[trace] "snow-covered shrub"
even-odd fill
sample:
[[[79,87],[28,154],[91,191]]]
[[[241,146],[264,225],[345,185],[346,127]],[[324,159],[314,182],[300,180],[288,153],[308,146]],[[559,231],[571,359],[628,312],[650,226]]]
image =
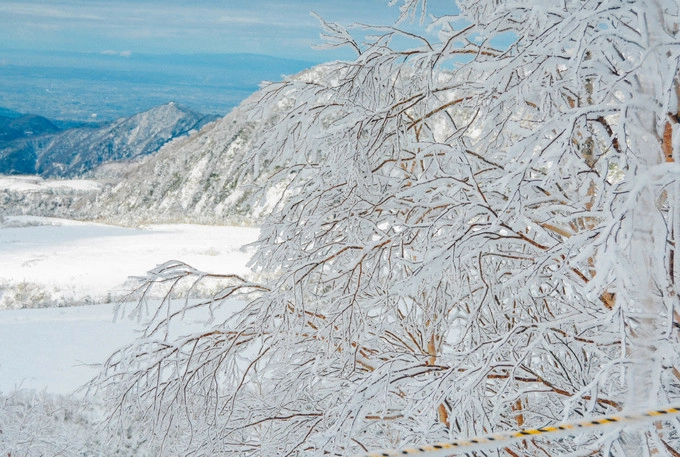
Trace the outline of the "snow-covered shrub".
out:
[[[204,306],[217,307],[221,298],[245,292],[246,308],[207,332],[169,339],[167,323],[182,316],[168,300],[157,311],[144,339],[111,357],[98,382],[109,392],[111,409],[122,416],[139,413],[152,422],[166,454],[263,456],[284,455],[351,455],[366,449],[399,447],[527,426],[537,427],[567,419],[680,400],[680,347],[678,340],[680,270],[676,264],[675,245],[680,226],[678,79],[680,7],[676,1],[566,0],[531,1],[459,0],[460,13],[433,19],[430,27],[439,31],[437,41],[389,26],[364,45],[338,24],[322,23],[332,45],[347,44],[360,52],[355,61],[334,63],[329,78],[297,78],[264,87],[248,108],[254,119],[265,119],[274,108],[285,111],[242,161],[242,175],[269,187],[285,185],[284,193],[263,225],[253,265],[267,280],[257,285],[233,276],[231,285]],[[535,440],[506,448],[508,455],[678,455],[678,421],[670,421],[624,435],[612,432],[544,443]],[[155,272],[149,280],[171,282],[190,273],[200,280],[202,274],[180,265]],[[404,0],[404,17],[426,6],[423,0]],[[182,440],[173,440],[166,432],[184,429]]]
[[[42,285],[25,281],[14,283],[3,281],[0,285],[0,309],[47,308],[55,305],[52,294],[46,289]]]

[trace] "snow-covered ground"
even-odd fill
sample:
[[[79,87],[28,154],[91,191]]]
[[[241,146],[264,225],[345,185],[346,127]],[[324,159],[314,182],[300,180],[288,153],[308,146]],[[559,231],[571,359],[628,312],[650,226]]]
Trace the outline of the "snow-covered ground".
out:
[[[0,311],[0,393],[7,393],[19,388],[31,389],[59,394],[71,394],[90,380],[98,373],[99,367],[113,352],[132,342],[142,328],[142,324],[124,313],[116,312],[116,304],[99,304],[75,307],[7,310]],[[196,314],[185,317],[174,330],[174,334],[184,334],[196,331],[209,320],[205,313],[200,315]],[[219,310],[225,316],[241,308],[240,302],[230,301]],[[129,310],[132,306],[122,308]]]
[[[212,272],[246,274],[250,252],[242,246],[255,240],[259,231],[255,228],[182,225],[164,225],[133,229],[64,220],[28,217],[6,218],[0,230],[0,286],[4,289],[3,294],[14,294],[13,300],[35,297],[32,293],[37,289],[47,296],[76,301],[101,301],[106,297],[117,297],[125,294],[129,276],[139,276],[155,266],[171,259],[183,261],[202,270]],[[0,310],[0,392],[7,392],[16,387],[33,388],[55,393],[70,393],[96,374],[96,368],[89,365],[103,362],[113,351],[132,341],[140,324],[126,319],[114,319],[114,303],[87,306],[32,309]],[[23,295],[17,292],[16,284],[24,285]]]
[[[209,272],[245,274],[249,271],[245,265],[252,254],[242,246],[255,241],[259,229],[246,227],[203,226],[193,225],[159,225],[136,229],[58,219],[18,216],[6,218],[0,229],[0,291],[0,307],[41,306],[40,302],[52,300],[60,304],[105,302],[123,297],[134,283],[128,278],[142,276],[151,269],[169,260],[180,260],[198,269]],[[32,305],[20,300],[37,302]]]
[[[135,329],[139,327],[135,320],[123,319],[114,320],[113,304],[77,307],[38,309],[6,310],[0,311],[0,392],[6,393],[16,388],[27,388],[62,394],[71,393],[98,373],[92,364],[102,363],[115,350],[131,342],[135,336]]]

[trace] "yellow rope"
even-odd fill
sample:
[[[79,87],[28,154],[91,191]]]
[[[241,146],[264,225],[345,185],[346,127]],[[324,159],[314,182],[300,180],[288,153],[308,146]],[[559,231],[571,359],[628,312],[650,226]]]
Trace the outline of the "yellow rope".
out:
[[[523,440],[531,437],[543,435],[558,435],[573,434],[583,429],[594,429],[616,424],[626,424],[649,421],[655,421],[666,417],[680,414],[680,406],[675,406],[662,409],[656,409],[640,413],[611,415],[577,422],[572,422],[532,429],[526,429],[490,434],[472,438],[396,450],[385,450],[361,454],[354,457],[385,457],[408,456],[414,455],[432,457],[454,455],[484,449],[492,449],[504,446],[511,442]]]

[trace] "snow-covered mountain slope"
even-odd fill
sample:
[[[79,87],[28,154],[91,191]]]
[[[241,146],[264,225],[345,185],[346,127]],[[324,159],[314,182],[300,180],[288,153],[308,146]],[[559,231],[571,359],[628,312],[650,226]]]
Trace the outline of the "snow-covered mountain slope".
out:
[[[0,216],[27,215],[70,218],[80,220],[94,220],[125,225],[137,225],[157,222],[168,223],[254,223],[259,215],[240,204],[247,192],[237,188],[237,177],[234,170],[234,159],[251,145],[253,137],[258,131],[257,123],[247,122],[238,108],[228,116],[206,126],[200,131],[186,137],[175,138],[154,154],[134,159],[109,162],[89,172],[90,180],[56,180],[30,176],[0,176]],[[123,141],[112,132],[111,142]],[[87,186],[77,185],[87,182]]]
[[[105,189],[91,209],[90,217],[130,225],[153,222],[162,223],[190,222],[195,223],[257,224],[279,199],[278,187],[274,187],[263,199],[250,199],[255,188],[241,179],[240,159],[249,151],[260,146],[268,130],[295,99],[295,91],[288,91],[272,96],[260,91],[252,95],[223,118],[205,127],[197,134],[176,139],[152,155],[144,158],[126,172],[116,186]],[[304,71],[291,78],[307,83],[327,80],[334,67],[330,63]],[[260,170],[254,184],[259,184],[278,171],[270,163],[254,164]],[[286,177],[281,180],[285,186]]]
[[[254,140],[260,135],[263,127],[263,121],[248,121],[241,108],[236,108],[228,115],[188,137],[177,138],[152,155],[144,158],[133,165],[123,173],[117,185],[106,188],[89,211],[90,218],[132,225],[154,222],[169,223],[185,222],[198,223],[256,223],[264,208],[255,208],[242,204],[249,191],[238,186],[238,172],[235,168],[236,159],[253,145]],[[112,170],[105,167],[95,173],[100,176],[120,173],[120,168]]]
[[[187,134],[190,130],[198,130],[207,123],[215,119],[215,116],[205,116],[171,102],[128,118],[124,118],[98,128],[85,127],[69,129],[61,132],[44,135],[30,135],[5,143],[0,150],[0,172],[7,174],[38,174],[45,177],[69,177],[80,176],[102,164],[113,161],[127,160],[150,154],[175,137]]]

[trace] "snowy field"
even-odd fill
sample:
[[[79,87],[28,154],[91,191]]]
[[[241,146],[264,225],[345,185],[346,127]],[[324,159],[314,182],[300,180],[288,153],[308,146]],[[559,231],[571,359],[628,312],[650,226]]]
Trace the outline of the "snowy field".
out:
[[[142,276],[151,269],[169,260],[180,260],[204,271],[211,272],[244,274],[248,272],[246,264],[251,254],[243,246],[256,240],[259,228],[183,225],[159,225],[136,229],[57,219],[19,216],[6,218],[0,228],[0,290],[4,289],[0,298],[0,308],[42,307],[41,302],[53,302],[64,305],[100,303],[123,298],[136,282],[129,278]]]
[[[152,268],[169,260],[180,260],[205,271],[246,274],[250,252],[242,246],[255,240],[258,233],[257,228],[180,225],[164,225],[133,229],[56,219],[28,217],[5,218],[0,230],[0,300],[17,308],[22,298],[65,305],[69,303],[101,303],[122,297],[135,282],[129,280],[129,276],[140,276]],[[92,364],[101,363],[115,350],[132,341],[140,324],[126,319],[114,319],[114,303],[83,306],[31,309],[0,309],[0,392],[7,392],[16,387],[33,388],[53,393],[70,393],[94,376],[96,369]],[[34,302],[27,305],[37,307],[40,303]]]
[[[138,324],[130,319],[119,319],[114,322],[113,304],[65,308],[10,310],[0,311],[0,393],[6,393],[21,388],[44,390],[50,393],[69,394],[85,383],[97,373],[95,364],[103,362],[114,351],[132,341]]]

